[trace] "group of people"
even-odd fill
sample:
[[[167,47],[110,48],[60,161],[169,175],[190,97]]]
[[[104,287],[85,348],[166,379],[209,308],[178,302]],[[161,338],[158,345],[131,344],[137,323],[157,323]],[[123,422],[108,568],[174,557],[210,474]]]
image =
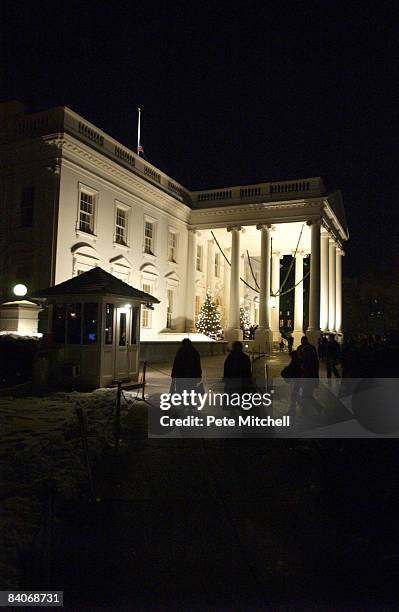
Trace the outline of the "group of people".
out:
[[[300,345],[293,351],[293,340],[289,347],[290,363],[282,370],[281,375],[291,386],[290,402],[290,415],[295,423],[297,405],[301,404],[304,417],[312,412],[321,413],[321,407],[314,397],[314,390],[318,385],[320,362],[325,360],[327,378],[331,379],[333,375],[337,378],[395,378],[399,377],[399,333],[392,332],[386,339],[380,336],[351,338],[340,345],[333,334],[321,338],[317,349],[311,344],[306,336],[302,337]],[[252,370],[250,357],[243,351],[243,344],[236,340],[224,363],[223,378],[226,391],[246,392],[252,388]],[[202,372],[200,355],[187,337],[177,352],[174,361],[171,375],[177,391],[179,384],[185,387],[197,388],[201,383]],[[191,378],[191,384],[186,380]]]
[[[182,386],[186,387],[197,388],[199,387],[202,375],[201,361],[199,353],[189,338],[184,338],[182,344],[175,355],[171,376],[177,392]],[[243,350],[243,344],[238,341],[232,343],[232,349],[225,360],[223,376],[226,390],[241,392],[247,391],[250,387],[252,376],[252,372],[251,361],[249,357]]]
[[[341,352],[342,376],[345,378],[399,378],[399,332],[391,331],[385,338],[380,335],[353,337],[347,339],[344,343]]]

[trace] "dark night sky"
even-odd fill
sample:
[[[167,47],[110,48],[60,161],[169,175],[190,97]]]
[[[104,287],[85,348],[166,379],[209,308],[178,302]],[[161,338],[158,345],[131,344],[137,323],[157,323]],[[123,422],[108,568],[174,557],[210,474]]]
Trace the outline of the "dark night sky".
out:
[[[342,188],[351,236],[345,267],[352,274],[365,269],[377,260],[388,266],[398,246],[397,170],[394,166],[394,120],[397,113],[397,23],[394,3],[364,2],[279,3],[255,2],[230,3],[84,2],[2,2],[3,44],[3,99],[15,98],[26,102],[33,111],[56,105],[67,105],[127,145],[136,146],[136,105],[144,105],[142,142],[149,160],[191,189],[322,175],[331,187]]]

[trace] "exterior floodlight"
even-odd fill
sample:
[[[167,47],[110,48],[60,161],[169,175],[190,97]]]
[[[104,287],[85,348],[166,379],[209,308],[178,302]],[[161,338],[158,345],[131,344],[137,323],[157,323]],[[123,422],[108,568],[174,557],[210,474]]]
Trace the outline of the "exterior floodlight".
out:
[[[127,309],[131,309],[132,305],[131,307],[131,304],[128,304],[128,303],[124,305],[124,308]]]
[[[23,284],[16,284],[13,288],[13,292],[15,296],[22,297],[26,295],[28,290],[26,286]]]
[[[272,308],[276,308],[277,303],[276,296],[271,295],[269,299],[269,306]]]

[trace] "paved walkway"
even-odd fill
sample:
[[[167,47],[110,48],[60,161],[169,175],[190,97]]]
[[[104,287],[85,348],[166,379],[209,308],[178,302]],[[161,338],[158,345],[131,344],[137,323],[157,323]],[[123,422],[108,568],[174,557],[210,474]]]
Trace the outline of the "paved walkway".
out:
[[[262,378],[265,374],[265,365],[267,365],[269,377],[280,377],[281,371],[290,361],[289,355],[287,351],[282,352],[278,351],[274,351],[270,357],[254,359],[253,371],[256,378]],[[203,377],[209,379],[217,379],[223,377],[223,365],[227,355],[217,355],[202,357],[201,361],[203,373]],[[168,362],[153,363],[149,362],[147,368],[147,379],[150,380],[156,378],[170,378],[172,363]],[[325,361],[320,361],[320,377],[325,379],[326,375]]]

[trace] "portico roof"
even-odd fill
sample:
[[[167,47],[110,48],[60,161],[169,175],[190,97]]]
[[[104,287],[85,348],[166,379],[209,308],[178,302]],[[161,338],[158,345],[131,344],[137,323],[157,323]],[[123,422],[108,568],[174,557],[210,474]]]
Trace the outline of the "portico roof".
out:
[[[94,268],[75,277],[59,284],[36,292],[30,297],[39,298],[46,298],[61,297],[67,295],[107,295],[109,294],[126,298],[133,298],[142,303],[159,303],[158,299],[151,295],[141,291],[122,281],[116,277],[99,267]]]

